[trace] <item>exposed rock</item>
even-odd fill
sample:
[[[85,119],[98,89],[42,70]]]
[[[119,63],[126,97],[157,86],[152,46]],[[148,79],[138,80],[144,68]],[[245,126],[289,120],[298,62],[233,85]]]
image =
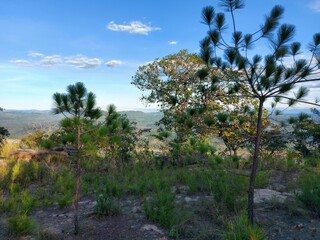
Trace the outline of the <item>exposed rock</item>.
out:
[[[285,201],[288,197],[292,197],[292,194],[284,192],[279,192],[274,190],[268,189],[257,189],[255,190],[254,201],[256,203],[261,203],[269,201],[276,200],[281,203],[284,203]]]
[[[164,232],[157,227],[157,226],[149,224],[147,224],[143,225],[140,229],[142,231],[153,231],[162,235],[164,235]]]

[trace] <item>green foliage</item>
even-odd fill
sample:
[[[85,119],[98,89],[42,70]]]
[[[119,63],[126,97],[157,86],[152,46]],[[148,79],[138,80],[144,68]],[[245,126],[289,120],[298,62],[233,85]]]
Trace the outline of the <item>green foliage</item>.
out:
[[[223,209],[227,210],[231,212],[237,212],[244,208],[246,202],[245,197],[245,189],[247,188],[248,180],[245,176],[241,176],[231,173],[226,172],[222,170],[217,170],[212,173],[209,179],[210,188],[213,196],[218,205]]]
[[[0,127],[0,153],[1,151],[5,141],[5,138],[9,136],[10,135],[7,129],[3,127]]]
[[[320,175],[316,173],[310,173],[301,177],[300,182],[300,190],[302,191],[297,193],[299,200],[301,200],[305,205],[307,207],[313,211],[316,215],[320,216]]]
[[[71,174],[69,169],[64,169],[57,177],[57,179],[54,186],[55,192],[54,198],[57,202],[60,208],[67,206],[72,204],[72,198],[75,187],[75,179],[73,175],[74,174]]]
[[[7,187],[13,183],[19,185],[17,186],[26,187],[28,186],[32,183],[36,182],[43,183],[47,182],[50,178],[50,170],[48,166],[43,162],[37,162],[32,160],[28,162],[26,161],[16,161],[14,160],[7,165],[6,175],[3,178],[3,180],[0,185],[2,187]]]
[[[49,139],[48,141],[49,134],[41,130],[37,130],[34,132],[29,134],[21,139],[20,144],[21,146],[32,149],[36,149],[45,148],[44,146],[51,148],[50,147],[48,143]]]
[[[256,225],[252,226],[254,225],[249,224],[248,218],[244,215],[246,214],[241,214],[238,218],[233,221],[229,223],[228,227],[225,233],[224,239],[229,240],[235,240],[233,239],[240,240],[246,240],[250,239],[259,240],[264,240],[265,238],[265,234],[264,230],[260,227]]]
[[[28,190],[26,190],[22,192],[20,197],[21,205],[21,211],[23,214],[27,214],[34,208],[36,203],[36,199],[33,197],[32,196]]]
[[[107,114],[105,120],[105,124],[99,129],[98,134],[100,138],[98,145],[105,153],[105,157],[110,161],[114,161],[110,163],[118,168],[131,160],[134,154],[136,145],[138,141],[139,136],[141,135],[141,131],[138,131],[137,127],[135,122],[130,121],[126,115],[117,113],[115,105],[109,105],[107,108]]]
[[[300,44],[292,41],[295,33],[295,26],[288,24],[280,24],[280,20],[283,14],[284,10],[281,6],[275,6],[265,18],[265,21],[258,28],[251,33],[243,33],[235,18],[235,12],[244,6],[244,1],[236,0],[222,0],[220,6],[223,6],[224,13],[216,13],[215,7],[205,7],[202,12],[202,19],[204,24],[207,25],[208,31],[201,43],[200,55],[207,68],[211,67],[217,78],[220,84],[228,83],[231,87],[225,88],[231,96],[237,96],[242,99],[246,96],[257,101],[259,105],[257,113],[258,117],[255,121],[257,123],[255,131],[253,132],[255,137],[254,150],[248,195],[248,217],[253,225],[254,212],[253,207],[255,180],[259,162],[262,133],[264,104],[268,98],[276,98],[273,107],[278,103],[280,98],[287,101],[288,106],[292,106],[300,102],[307,103],[304,99],[308,92],[307,88],[301,86],[295,94],[290,92],[299,84],[314,81],[319,81],[318,77],[313,78],[314,74],[317,74],[320,62],[316,60],[320,57],[320,47],[318,39],[319,33],[314,34],[313,42],[309,47],[311,54],[311,59],[302,59],[297,56],[299,52]],[[256,55],[252,58],[255,53],[254,45],[264,39],[269,43],[270,49],[264,56]],[[229,13],[231,25],[231,32],[227,30],[225,18],[225,13]],[[291,62],[290,66],[283,65],[284,61]],[[313,104],[320,106],[318,103]],[[239,90],[243,90],[242,94]]]
[[[97,199],[97,203],[95,207],[95,213],[100,216],[114,216],[120,214],[120,207],[118,203],[116,201],[114,197],[110,194],[106,192],[102,192],[104,193],[98,195]]]
[[[295,150],[299,151],[304,157],[312,155],[312,153],[317,151],[319,149],[320,145],[320,124],[315,121],[312,117],[306,114],[302,113],[297,117],[291,117],[288,122],[292,124],[293,130],[292,134],[293,134],[295,146],[294,145]]]
[[[18,236],[21,235],[29,234],[33,233],[36,228],[36,223],[31,218],[26,215],[22,214],[24,215],[19,215],[12,217],[8,219],[8,229],[10,233],[10,234]]]
[[[159,190],[157,191],[153,194],[145,198],[144,205],[144,210],[147,217],[159,223],[166,228],[169,229],[176,225],[177,223],[176,215],[175,198],[175,194],[171,192],[170,188],[164,188],[166,189]]]

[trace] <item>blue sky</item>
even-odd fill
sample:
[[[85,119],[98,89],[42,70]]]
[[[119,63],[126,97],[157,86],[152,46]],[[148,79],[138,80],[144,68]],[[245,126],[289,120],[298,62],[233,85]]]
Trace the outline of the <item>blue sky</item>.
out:
[[[109,104],[114,103],[119,110],[132,109],[140,109],[144,107],[138,98],[143,94],[130,83],[139,66],[158,58],[177,52],[182,49],[187,49],[191,52],[197,52],[199,47],[199,41],[205,36],[207,29],[201,22],[201,10],[204,6],[211,5],[217,7],[217,0],[170,0],[154,1],[138,0],[134,1],[128,0],[66,0],[62,1],[54,0],[11,0],[2,2],[0,6],[0,106],[9,109],[50,109],[52,105],[52,96],[54,92],[64,92],[67,85],[80,81],[84,83],[88,89],[96,94],[98,105],[104,109]],[[320,0],[247,0],[245,9],[239,11],[236,15],[239,25],[239,29],[245,32],[251,32],[257,29],[264,17],[276,3],[285,7],[284,22],[296,25],[296,39],[306,46],[310,41],[314,33],[320,31]],[[310,98],[320,95],[320,84],[314,84],[311,89]],[[267,46],[263,44],[256,46],[257,52],[266,52]]]

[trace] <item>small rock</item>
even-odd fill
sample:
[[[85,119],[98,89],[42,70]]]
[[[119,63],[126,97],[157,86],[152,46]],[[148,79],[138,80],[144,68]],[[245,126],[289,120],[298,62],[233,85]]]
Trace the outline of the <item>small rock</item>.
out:
[[[142,211],[141,207],[139,206],[135,206],[132,208],[132,212],[135,213],[141,213]]]
[[[198,201],[199,197],[198,196],[194,198],[188,197],[186,197],[184,198],[185,202],[189,203],[192,202]]]
[[[164,232],[157,227],[157,226],[149,224],[146,224],[142,226],[140,230],[143,231],[153,231],[162,235],[164,235]]]
[[[305,227],[305,225],[301,223],[302,224],[300,224],[295,225],[294,229],[295,228],[301,229]]]

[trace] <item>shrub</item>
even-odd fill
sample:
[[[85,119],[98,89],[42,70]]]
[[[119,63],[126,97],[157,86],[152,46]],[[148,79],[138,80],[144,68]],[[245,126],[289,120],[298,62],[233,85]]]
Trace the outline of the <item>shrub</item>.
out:
[[[302,191],[297,194],[299,200],[301,200],[304,204],[304,205],[310,209],[315,212],[316,215],[320,216],[320,175],[315,173],[310,173],[303,176],[300,181],[300,190]]]
[[[247,216],[245,214],[241,214],[236,220],[228,224],[227,230],[225,233],[224,239],[229,240],[249,240],[247,239],[256,240],[261,240],[265,239],[265,234],[263,229],[256,225],[251,225],[248,220]]]
[[[16,235],[20,235],[31,234],[36,228],[36,223],[29,217],[28,216],[23,214],[24,215],[20,215],[12,217],[8,219],[8,229],[11,234]]]
[[[28,190],[26,190],[22,192],[20,197],[21,205],[21,212],[24,214],[28,214],[28,212],[34,208],[36,202],[34,198],[33,198]]]
[[[176,215],[175,200],[175,196],[171,191],[171,190],[167,188],[159,191],[150,196],[145,198],[144,205],[144,210],[147,217],[159,223],[164,227],[168,229],[170,229],[176,225],[177,223]]]
[[[116,202],[114,197],[106,193],[102,193],[104,194],[100,194],[97,198],[97,203],[95,207],[95,213],[100,216],[114,216],[120,214],[120,207]]]
[[[55,195],[55,199],[61,208],[68,205],[71,205],[73,200],[73,192],[75,188],[75,181],[74,177],[68,168],[62,170],[62,172],[58,175],[54,188],[56,193]]]
[[[243,209],[246,203],[246,199],[244,195],[246,193],[247,183],[248,179],[244,176],[240,176],[235,174],[229,173],[222,170],[217,170],[211,173],[211,177],[209,182],[211,191],[215,201],[219,204],[222,209],[225,208],[231,212],[235,212],[241,209]]]
[[[49,167],[42,163],[39,163],[34,161],[26,162],[21,161],[17,161],[11,165],[13,167],[9,166],[9,173],[7,173],[11,175],[11,182],[19,184],[21,186],[25,187],[32,182],[37,181],[42,182],[48,180],[50,177],[50,171]]]

